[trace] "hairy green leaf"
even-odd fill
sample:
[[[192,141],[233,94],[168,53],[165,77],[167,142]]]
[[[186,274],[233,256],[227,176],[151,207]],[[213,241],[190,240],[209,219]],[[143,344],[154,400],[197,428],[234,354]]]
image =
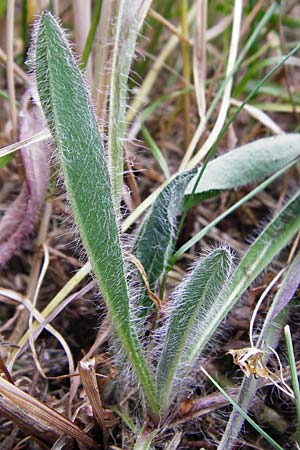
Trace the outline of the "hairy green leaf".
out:
[[[182,173],[172,180],[163,190],[156,199],[148,213],[145,217],[139,230],[134,246],[133,252],[142,264],[147,274],[150,287],[154,288],[155,283],[159,278],[163,272],[169,259],[173,246],[174,234],[177,216],[181,213],[184,195],[187,186],[194,175],[195,170]]]
[[[202,229],[197,233],[188,241],[179,248],[176,252],[170,259],[170,267],[175,263],[177,259],[203,238],[208,232],[210,230],[244,204],[260,192],[262,191],[280,176],[297,163],[297,160],[294,160],[287,165],[286,165],[281,169],[276,172],[272,175],[266,180],[261,183],[251,191],[231,206]]]
[[[260,180],[271,175],[282,168],[290,162],[300,157],[300,134],[288,134],[274,137],[264,138],[237,148],[209,162],[205,170],[194,194],[193,204],[218,194],[220,190],[234,189]],[[193,191],[193,187],[198,175],[189,183],[186,191],[186,195],[190,195]]]
[[[217,299],[229,275],[231,266],[231,256],[229,250],[220,248],[213,250],[209,255],[199,261],[192,272],[188,277],[179,287],[174,294],[174,306],[171,313],[168,325],[166,337],[158,366],[156,382],[159,394],[162,411],[165,411],[176,395],[176,389],[174,389],[174,382],[175,378],[185,376],[192,367],[203,347],[197,346],[197,341],[201,336],[204,343],[205,325],[207,317],[215,314],[219,306]],[[193,360],[187,359],[185,356],[187,352],[193,355]],[[190,346],[194,344],[194,348],[191,352]]]
[[[75,218],[82,240],[118,334],[139,381],[151,410],[155,412],[157,404],[152,381],[136,335],[130,320],[128,289],[125,275],[124,264],[119,235],[119,229],[114,209],[106,159],[104,154],[102,140],[87,88],[83,77],[68,46],[67,42],[57,22],[50,13],[45,12],[41,15],[36,27],[36,35],[31,54],[31,65],[35,73],[39,97],[53,138],[58,149],[64,178]]]

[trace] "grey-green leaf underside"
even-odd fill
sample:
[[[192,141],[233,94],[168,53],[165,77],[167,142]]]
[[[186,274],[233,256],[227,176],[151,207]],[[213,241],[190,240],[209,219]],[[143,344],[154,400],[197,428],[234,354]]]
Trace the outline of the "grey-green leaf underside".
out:
[[[271,175],[292,161],[300,157],[300,134],[288,134],[274,137],[264,138],[237,148],[209,162],[195,191],[195,203],[217,194],[221,190],[235,189],[260,180]],[[189,184],[186,191],[186,195],[191,194],[197,175]]]

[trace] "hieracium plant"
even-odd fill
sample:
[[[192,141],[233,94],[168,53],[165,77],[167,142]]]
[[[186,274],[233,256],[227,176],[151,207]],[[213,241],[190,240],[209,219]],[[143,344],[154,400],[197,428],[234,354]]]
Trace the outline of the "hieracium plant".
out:
[[[163,289],[158,293],[159,284],[164,286],[168,272],[178,257],[194,243],[189,241],[180,251],[175,252],[175,244],[178,233],[178,217],[182,215],[182,223],[189,207],[226,189],[234,188],[268,176],[268,180],[257,189],[262,189],[294,163],[299,156],[299,135],[293,135],[267,139],[235,150],[210,162],[205,171],[194,169],[181,172],[170,178],[155,200],[139,226],[131,247],[124,250],[120,233],[120,209],[122,170],[120,163],[120,151],[124,129],[122,114],[126,106],[126,95],[121,96],[117,109],[118,117],[110,117],[108,149],[104,144],[84,76],[77,64],[59,23],[50,13],[44,12],[37,21],[29,63],[42,108],[57,152],[72,212],[85,250],[113,325],[112,349],[120,348],[116,362],[123,384],[139,386],[136,395],[139,400],[138,416],[132,418],[137,430],[157,429],[170,419],[191,383],[192,376],[199,371],[199,360],[205,349],[212,344],[212,339],[221,323],[248,287],[300,228],[300,194],[294,195],[263,230],[234,269],[232,254],[226,246],[215,248],[198,260],[189,270],[183,281],[165,301],[162,297]],[[139,438],[136,448],[149,448],[151,440]],[[123,64],[123,82],[125,91],[129,65]],[[208,231],[204,229],[194,238],[198,240]],[[112,85],[110,95],[113,100],[116,87]],[[111,130],[119,124],[122,130]]]

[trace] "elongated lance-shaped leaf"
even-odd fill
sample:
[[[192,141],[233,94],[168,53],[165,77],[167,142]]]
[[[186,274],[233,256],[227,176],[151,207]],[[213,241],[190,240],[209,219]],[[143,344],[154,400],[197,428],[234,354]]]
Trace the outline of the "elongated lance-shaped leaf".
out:
[[[237,148],[209,162],[206,168],[194,194],[193,203],[196,204],[205,199],[217,194],[222,190],[234,189],[260,180],[271,175],[282,168],[290,162],[300,157],[300,134],[287,134],[274,137],[264,138]],[[186,191],[186,195],[190,196],[198,174],[189,184]]]
[[[229,250],[220,248],[214,250],[207,256],[199,261],[190,275],[182,284],[174,294],[174,306],[170,316],[167,331],[166,338],[158,365],[156,382],[160,400],[162,411],[165,411],[172,401],[176,393],[174,386],[175,377],[179,374],[184,376],[192,367],[188,367],[183,374],[182,373],[182,364],[185,352],[186,352],[195,333],[199,333],[198,325],[199,317],[205,317],[207,310],[215,310],[214,303],[225,283],[229,275],[231,264],[231,256]]]
[[[231,310],[240,297],[254,280],[265,268],[280,251],[288,244],[290,240],[300,228],[300,194],[296,194],[267,226],[250,247],[235,270],[228,284],[227,292],[217,311],[206,317],[206,330],[204,335],[199,339],[196,347],[191,347],[187,358],[191,359],[198,354],[207,342],[207,337],[212,335],[216,330],[221,322]]]
[[[110,171],[112,183],[112,192],[114,204],[117,214],[119,213],[123,179],[123,144],[125,125],[125,117],[127,94],[127,84],[130,67],[134,53],[138,31],[143,21],[152,0],[118,0],[116,3],[116,24],[114,36],[114,44],[112,68],[109,108],[108,156],[109,171]]]
[[[51,133],[59,152],[63,174],[71,205],[81,237],[115,326],[128,357],[133,366],[150,408],[155,411],[157,405],[152,381],[137,338],[130,321],[129,300],[118,227],[112,200],[111,189],[106,161],[103,149],[103,144],[85,82],[58,24],[51,14],[46,12],[42,14],[37,24],[35,39],[31,55],[31,63],[35,74],[39,96]]]
[[[189,182],[194,175],[195,170],[184,172],[175,177],[163,190],[159,195],[146,215],[139,229],[133,250],[134,255],[140,260],[146,272],[151,289],[154,290],[156,283],[166,268],[173,249],[173,245],[175,236],[176,221],[177,217],[182,211],[185,190]],[[138,304],[140,316],[146,317],[153,307],[153,301],[149,299],[144,289],[141,293]]]
[[[139,230],[137,236],[134,246],[133,252],[142,264],[147,274],[150,286],[152,289],[163,272],[169,259],[173,247],[173,243],[176,221],[177,217],[182,211],[183,200],[185,191],[188,184],[195,174],[195,170],[182,172],[170,182],[163,190],[156,199],[148,213],[145,217]]]

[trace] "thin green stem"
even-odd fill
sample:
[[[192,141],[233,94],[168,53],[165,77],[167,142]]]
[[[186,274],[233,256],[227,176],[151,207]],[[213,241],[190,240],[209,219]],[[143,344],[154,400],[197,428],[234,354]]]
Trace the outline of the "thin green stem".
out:
[[[201,369],[202,371],[210,381],[222,394],[228,401],[244,418],[249,424],[277,450],[283,450],[283,448],[272,439],[255,421],[229,396],[226,392],[209,374],[202,366]]]
[[[240,67],[247,53],[255,42],[259,35],[259,34],[269,20],[272,15],[278,6],[278,3],[273,3],[269,8],[244,46],[234,66],[232,71],[230,71],[228,75],[221,84],[220,88],[216,94],[210,106],[207,111],[205,118],[200,122],[192,140],[180,166],[180,171],[187,167],[188,168],[195,167],[199,161],[198,152],[193,159],[189,162],[190,157],[191,157],[196,145],[199,140],[205,129],[205,125],[211,117],[217,106],[219,101],[220,100],[229,81],[238,70]]]
[[[168,166],[164,157],[161,151],[154,140],[146,127],[147,126],[142,125],[141,130],[145,141],[148,145],[149,146],[153,156],[159,165],[166,179],[170,179],[170,172]]]
[[[297,422],[297,429],[295,435],[295,439],[298,445],[300,445],[300,391],[298,377],[296,364],[295,357],[290,329],[289,325],[284,326],[284,332],[287,350],[290,368],[291,374],[292,385],[294,393],[295,399],[296,410]]]
[[[181,40],[181,48],[183,71],[183,75],[185,87],[189,87],[190,81],[190,73],[191,75],[189,52],[189,44],[185,41]],[[190,140],[190,96],[189,92],[186,92],[183,97],[184,115],[185,146],[187,150]],[[188,40],[188,20],[187,16],[188,12],[188,4],[187,0],[180,0],[180,9],[181,23],[182,35]]]

